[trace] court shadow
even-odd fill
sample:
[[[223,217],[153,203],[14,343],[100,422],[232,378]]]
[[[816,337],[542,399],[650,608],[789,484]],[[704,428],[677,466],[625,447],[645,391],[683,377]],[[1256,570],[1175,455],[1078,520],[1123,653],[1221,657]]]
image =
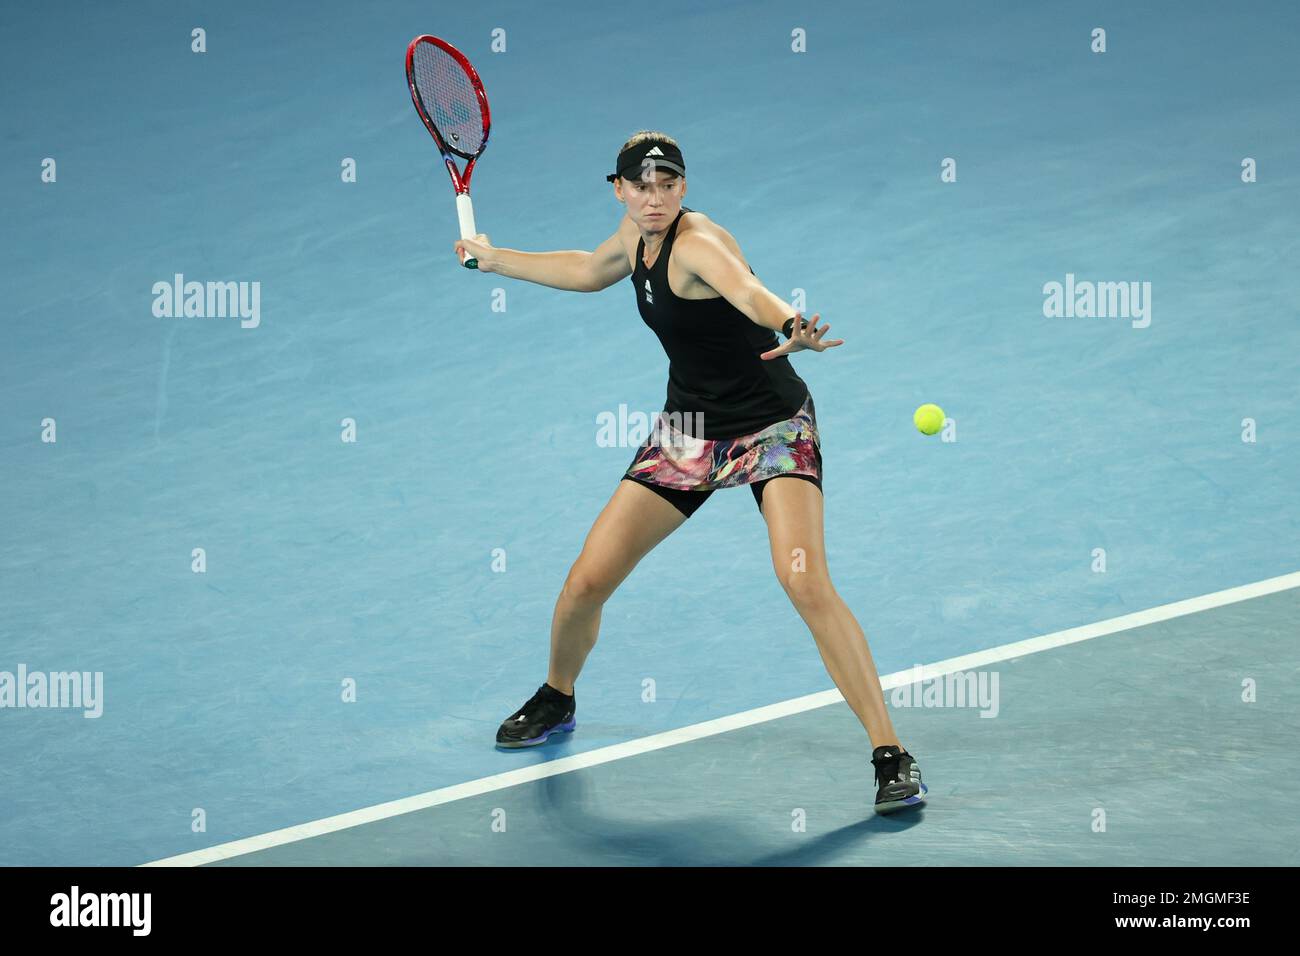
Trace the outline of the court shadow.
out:
[[[834,866],[850,850],[860,857],[864,842],[879,834],[905,830],[921,822],[923,809],[883,818],[866,806],[864,820],[825,834],[801,837],[797,847],[780,847],[778,838],[760,836],[742,817],[713,814],[658,822],[614,817],[603,812],[582,771],[546,778],[538,783],[537,801],[554,835],[562,835],[568,848],[582,858],[582,865],[605,866],[630,865],[704,867],[741,866]]]
[[[747,865],[768,867],[864,865],[860,863],[848,864],[837,862],[850,850],[860,851],[866,841],[879,834],[905,831],[923,822],[924,809],[909,810],[887,817],[875,814],[869,807],[864,809],[873,816],[824,834],[811,837],[805,845],[767,854],[750,861]],[[880,865],[894,865],[882,860]]]

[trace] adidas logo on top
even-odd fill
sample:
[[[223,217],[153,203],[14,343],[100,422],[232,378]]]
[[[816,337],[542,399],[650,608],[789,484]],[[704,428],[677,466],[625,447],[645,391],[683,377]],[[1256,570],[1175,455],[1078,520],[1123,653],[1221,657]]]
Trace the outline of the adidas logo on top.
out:
[[[649,279],[646,279],[644,288],[645,292],[646,302],[649,304],[653,304],[653,298],[651,285]]]
[[[646,156],[655,156],[653,155],[663,156],[664,154],[657,145],[647,152]]]

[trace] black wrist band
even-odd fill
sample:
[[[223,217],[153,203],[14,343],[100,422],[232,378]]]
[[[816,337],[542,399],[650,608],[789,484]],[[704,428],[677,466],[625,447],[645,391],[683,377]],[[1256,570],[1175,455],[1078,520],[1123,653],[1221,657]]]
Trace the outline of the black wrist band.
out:
[[[795,321],[795,317],[792,317],[783,324],[782,331],[787,339],[791,338]],[[802,319],[800,326],[801,330],[806,329],[807,327],[807,321]]]

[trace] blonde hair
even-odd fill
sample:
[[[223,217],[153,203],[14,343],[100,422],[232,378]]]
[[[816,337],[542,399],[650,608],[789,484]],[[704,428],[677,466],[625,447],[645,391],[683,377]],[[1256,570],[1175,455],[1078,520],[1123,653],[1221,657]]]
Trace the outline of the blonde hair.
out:
[[[619,151],[622,152],[633,146],[646,141],[651,140],[662,142],[675,146],[680,147],[676,140],[664,133],[659,131],[647,130],[642,130],[633,134],[623,145]]]

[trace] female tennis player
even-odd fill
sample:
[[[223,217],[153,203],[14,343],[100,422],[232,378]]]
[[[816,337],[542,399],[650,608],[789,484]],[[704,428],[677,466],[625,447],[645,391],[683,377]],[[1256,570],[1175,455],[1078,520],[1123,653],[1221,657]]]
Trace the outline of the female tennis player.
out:
[[[898,742],[863,630],[830,583],[823,538],[822,459],[813,398],[786,356],[797,351],[821,352],[844,343],[827,339],[817,314],[809,322],[756,279],[733,236],[703,214],[682,205],[687,189],[684,160],[676,140],[659,131],[639,131],[623,145],[609,180],[626,212],[616,232],[595,250],[533,253],[493,247],[485,234],[453,243],[478,258],[478,270],[572,291],[595,292],[631,276],[641,316],[661,342],[670,360],[666,405],[654,431],[638,449],[615,492],[594,523],[560,593],[553,615],[548,680],[498,730],[499,748],[535,747],[555,733],[575,730],[575,682],[596,641],[603,605],[645,555],[688,519],[716,489],[748,485],[768,528],[771,556],[780,583],[812,633],[829,674],[865,728],[872,744],[877,792],[874,809],[881,814],[922,804],[928,793],[915,760]]]

